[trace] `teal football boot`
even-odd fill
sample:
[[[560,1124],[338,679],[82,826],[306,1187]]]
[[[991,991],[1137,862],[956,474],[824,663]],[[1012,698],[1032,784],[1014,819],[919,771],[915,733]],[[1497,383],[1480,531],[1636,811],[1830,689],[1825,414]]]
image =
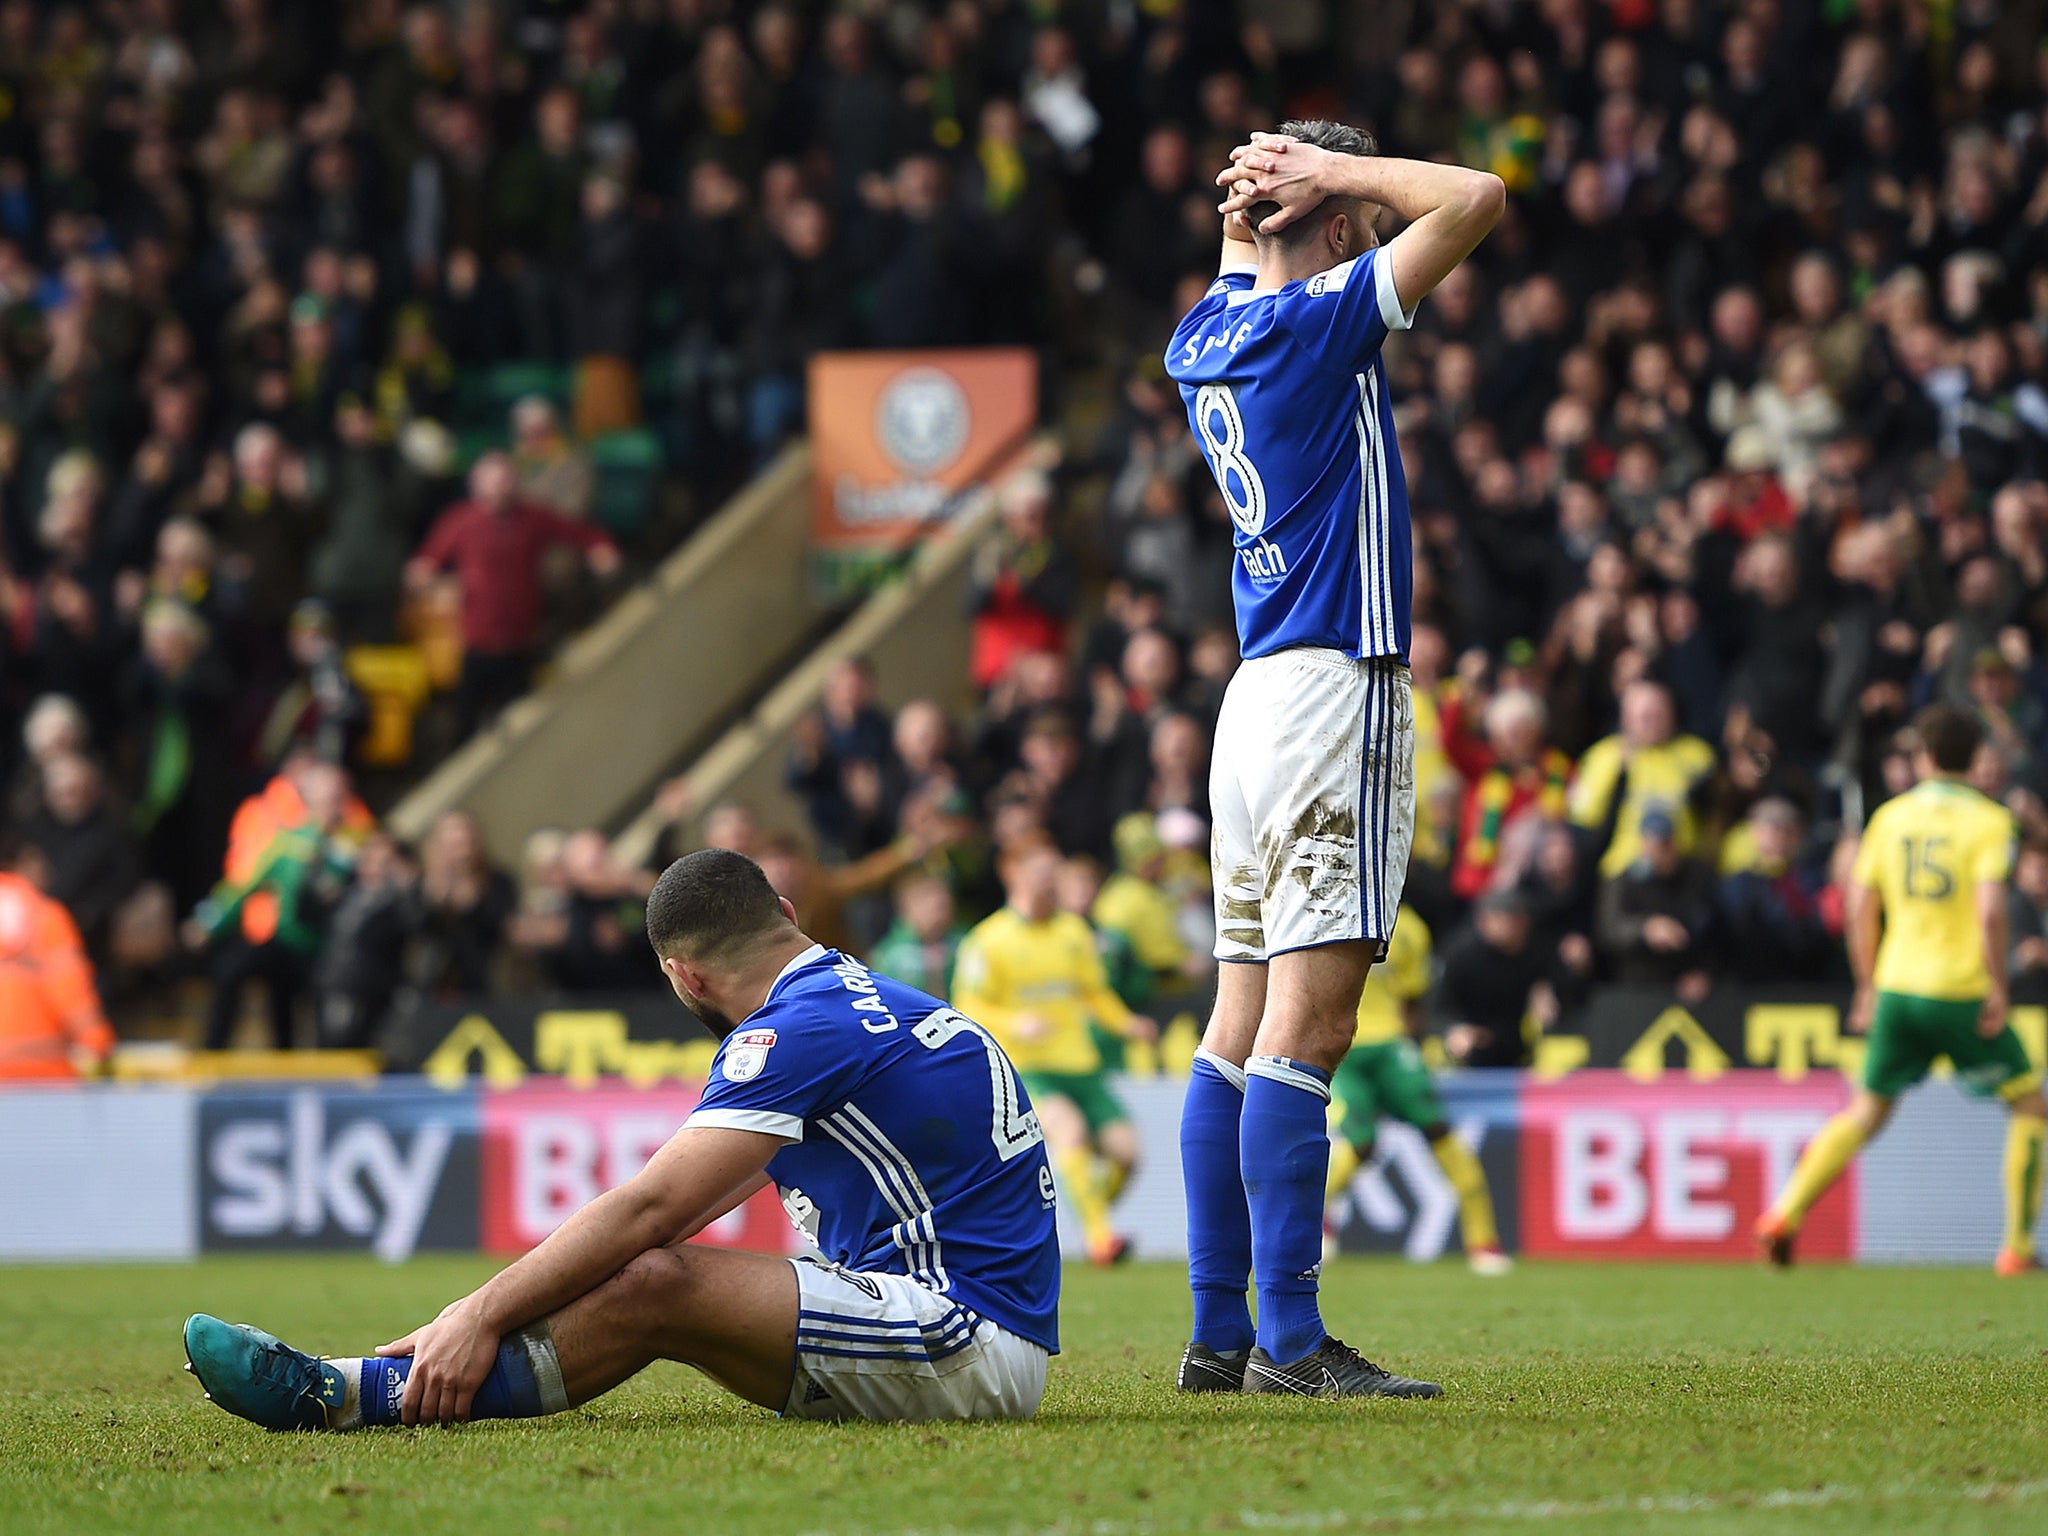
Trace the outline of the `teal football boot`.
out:
[[[189,1317],[182,1332],[190,1371],[197,1376],[210,1400],[228,1412],[272,1431],[325,1430],[348,1408],[348,1384],[344,1372],[329,1363],[289,1347],[275,1337],[247,1325],[233,1325],[202,1313]]]

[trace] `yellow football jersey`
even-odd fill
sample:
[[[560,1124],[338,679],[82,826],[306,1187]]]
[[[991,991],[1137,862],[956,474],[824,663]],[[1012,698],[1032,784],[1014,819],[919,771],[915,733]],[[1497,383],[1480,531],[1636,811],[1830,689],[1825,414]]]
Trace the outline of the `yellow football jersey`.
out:
[[[1153,971],[1177,972],[1185,963],[1188,948],[1178,929],[1178,911],[1171,897],[1159,885],[1121,872],[1110,877],[1101,888],[1090,914],[1096,925],[1123,933],[1142,964]]]
[[[1078,1075],[1101,1070],[1101,1057],[1087,1029],[1091,1020],[1118,1034],[1125,1031],[1133,1014],[1110,987],[1089,923],[1077,915],[1063,912],[1035,924],[1007,906],[974,928],[961,945],[955,969],[953,1005],[991,1032],[1020,1069]],[[1049,1026],[1047,1033],[1028,1040],[1019,1038],[1015,1026],[1020,1015],[1036,1015]]]
[[[1699,829],[1688,802],[1695,785],[1714,770],[1715,750],[1700,738],[1682,734],[1658,746],[1630,752],[1619,734],[1598,741],[1583,755],[1569,795],[1568,816],[1575,825],[1593,830],[1605,825],[1613,808],[1613,797],[1626,779],[1624,800],[1616,816],[1612,838],[1599,863],[1600,874],[1611,879],[1625,872],[1641,853],[1640,823],[1644,813],[1654,807],[1663,808],[1673,819],[1678,847],[1689,854],[1698,845]]]
[[[1404,905],[1399,911],[1385,961],[1370,970],[1360,1001],[1354,1045],[1380,1044],[1407,1036],[1406,1006],[1428,989],[1433,937],[1428,927],[1412,909]]]
[[[1853,883],[1879,892],[1885,921],[1873,978],[1877,989],[1938,1000],[1973,1000],[1985,996],[1990,984],[1976,899],[1978,885],[2005,882],[2012,870],[2015,826],[2011,813],[1971,788],[1953,780],[1929,779],[1880,806],[1868,820],[1853,867]]]

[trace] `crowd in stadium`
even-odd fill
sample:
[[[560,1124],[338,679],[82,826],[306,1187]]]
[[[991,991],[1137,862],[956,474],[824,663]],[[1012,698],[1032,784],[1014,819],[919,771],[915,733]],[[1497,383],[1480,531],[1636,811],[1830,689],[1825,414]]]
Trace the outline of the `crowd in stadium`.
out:
[[[1567,1007],[1599,978],[1660,983],[1695,997],[1726,975],[1769,980],[1839,968],[1839,878],[1863,813],[1902,783],[1901,727],[1929,699],[1967,704],[1989,731],[1974,779],[2048,844],[2048,64],[2037,5],[1895,0],[1193,7],[1168,1],[1061,13],[999,0],[834,10],[779,0],[513,0],[488,4],[3,0],[0,35],[0,739],[21,866],[70,909],[105,977],[211,967],[223,1040],[247,976],[318,997],[325,1040],[364,1040],[401,989],[458,990],[506,976],[587,991],[651,983],[631,914],[647,883],[591,831],[541,839],[519,875],[491,870],[459,817],[411,851],[378,834],[357,788],[369,710],[345,650],[439,633],[461,652],[451,730],[467,730],[523,686],[583,562],[600,582],[619,568],[594,467],[622,434],[648,434],[700,503],[801,425],[804,358],[822,347],[1025,343],[1039,348],[1072,447],[1058,476],[1013,487],[977,585],[971,718],[916,704],[883,718],[858,667],[838,675],[789,768],[810,813],[801,838],[715,818],[706,835],[757,852],[816,934],[930,959],[1000,899],[991,851],[1042,828],[1071,859],[1071,901],[1115,922],[1156,985],[1201,974],[1208,734],[1231,666],[1229,521],[1158,358],[1175,319],[1215,276],[1215,176],[1230,146],[1288,114],[1366,123],[1389,151],[1490,168],[1512,193],[1503,225],[1386,349],[1416,523],[1418,827],[1410,900],[1448,956],[1438,1009],[1473,1062],[1517,1059],[1522,1014]],[[2017,979],[2048,976],[2048,852],[2020,862]],[[1061,380],[1113,378],[1108,420]]]

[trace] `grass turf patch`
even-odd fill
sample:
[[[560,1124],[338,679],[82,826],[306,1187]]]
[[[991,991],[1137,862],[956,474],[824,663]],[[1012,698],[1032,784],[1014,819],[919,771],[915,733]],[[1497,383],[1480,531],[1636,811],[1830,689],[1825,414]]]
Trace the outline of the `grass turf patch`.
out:
[[[1166,1265],[1068,1273],[1060,1357],[1040,1416],[1032,1424],[916,1426],[784,1424],[662,1364],[603,1400],[552,1420],[334,1437],[268,1435],[207,1407],[182,1366],[178,1324],[193,1309],[256,1323],[307,1349],[356,1354],[411,1327],[490,1272],[476,1259],[422,1259],[394,1269],[356,1258],[212,1260],[184,1268],[0,1269],[0,1532],[148,1532],[148,1536],[345,1527],[360,1519],[411,1532],[771,1531],[779,1536],[1056,1531],[1092,1536],[1219,1530],[1918,1531],[2037,1531],[2048,1527],[2048,1345],[2040,1285],[1957,1271],[1524,1266],[1506,1281],[1479,1281],[1456,1267],[1344,1260],[1325,1272],[1326,1315],[1350,1341],[1388,1366],[1445,1382],[1439,1403],[1321,1403],[1175,1396],[1170,1382],[1187,1321],[1183,1271]]]

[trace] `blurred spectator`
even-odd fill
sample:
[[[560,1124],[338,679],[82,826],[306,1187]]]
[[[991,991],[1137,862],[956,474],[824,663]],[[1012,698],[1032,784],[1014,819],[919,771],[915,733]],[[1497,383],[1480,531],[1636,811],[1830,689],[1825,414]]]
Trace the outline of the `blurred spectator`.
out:
[[[208,972],[214,988],[205,1047],[225,1050],[232,1041],[246,983],[260,978],[266,986],[273,1049],[284,1050],[295,1044],[295,1005],[309,978],[332,911],[345,889],[367,818],[350,796],[346,772],[334,764],[302,759],[289,764],[270,787],[239,811],[226,875],[185,925],[188,946],[213,952]]]
[[[2008,916],[2011,936],[2010,983],[2014,999],[2029,1003],[2048,1001],[2048,846],[2030,839],[2021,843],[2016,861],[2012,887],[2008,894]]]
[[[1079,909],[1099,929],[1120,935],[1140,964],[1158,981],[1174,986],[1189,969],[1189,949],[1180,931],[1178,906],[1160,884],[1168,865],[1168,852],[1153,814],[1136,811],[1117,820],[1113,835],[1117,867],[1107,880],[1098,880],[1100,890],[1087,909]],[[1110,966],[1111,983],[1131,1002],[1124,985],[1118,985],[1116,967]]]
[[[882,795],[882,773],[891,756],[891,724],[886,714],[875,704],[873,668],[862,658],[843,658],[830,669],[822,689],[819,709],[800,717],[793,730],[793,744],[785,775],[786,786],[803,798],[811,826],[821,845],[849,857],[868,850],[857,836],[853,776],[864,774],[868,813],[877,814]]]
[[[863,935],[861,913],[851,909],[858,899],[891,886],[899,877],[961,838],[966,830],[960,818],[940,805],[924,802],[906,807],[904,835],[851,864],[822,866],[794,837],[772,833],[758,838],[753,853],[775,890],[796,909],[800,926],[826,946],[860,953],[886,924],[874,922]]]
[[[5,856],[0,873],[0,1079],[64,1078],[91,1073],[111,1054],[115,1039],[102,1013],[91,966],[73,920],[59,902],[44,894],[24,870],[39,872],[40,858],[32,853],[26,863],[11,833],[0,833],[0,854]]]
[[[1753,863],[1723,877],[1715,904],[1721,953],[1739,979],[1762,983],[1815,980],[1838,972],[1838,930],[1831,930],[1821,907],[1821,881],[1801,861],[1804,826],[1797,808],[1789,801],[1774,797],[1759,801],[1749,813]]]
[[[1013,484],[1003,504],[1001,536],[978,553],[973,573],[971,679],[977,688],[986,690],[1003,676],[1021,653],[1062,649],[1078,593],[1078,576],[1051,527],[1051,485],[1041,476],[1025,476]]]
[[[46,870],[43,886],[46,894],[63,905],[71,915],[91,956],[105,960],[115,912],[134,892],[141,878],[136,847],[120,816],[107,801],[102,772],[84,755],[70,751],[49,757],[41,763],[42,804],[25,824],[25,841],[42,855]]]
[[[955,959],[966,930],[956,920],[952,893],[944,881],[924,872],[914,872],[900,879],[895,888],[895,921],[874,948],[870,957],[871,968],[937,998],[949,997]]]
[[[323,1048],[358,1049],[374,1045],[396,999],[405,974],[407,942],[416,927],[416,874],[406,849],[385,832],[372,833],[357,852],[351,884],[333,909],[311,978],[316,1000],[316,1039]]]
[[[538,395],[521,398],[512,408],[512,457],[520,492],[526,500],[570,519],[587,518],[596,492],[596,475],[588,455],[567,436],[554,403]]]
[[[611,845],[601,832],[589,828],[570,834],[560,847],[559,884],[565,898],[550,915],[522,917],[515,922],[514,933],[521,945],[540,957],[551,984],[573,994],[644,990],[660,983],[660,970],[651,963],[644,936],[644,900],[653,880],[643,871],[626,867],[615,858]]]
[[[2038,792],[2048,792],[2048,776],[2043,775],[2040,755],[2048,723],[2048,713],[2038,695],[2026,691],[2022,679],[2006,656],[1996,648],[1985,648],[1973,660],[1969,682],[1970,701],[1990,748],[1998,755],[2008,780]]]
[[[1073,723],[1063,714],[1047,712],[1035,716],[1026,729],[1020,749],[1021,774],[1017,776],[1018,789],[1038,807],[1044,825],[1061,851],[1099,854],[1108,846],[1108,803],[1101,780],[1084,772],[1081,744]]]
[[[423,588],[443,571],[452,571],[461,591],[464,653],[458,704],[461,731],[467,734],[527,689],[536,659],[542,613],[542,559],[551,546],[566,545],[582,549],[592,571],[603,578],[615,574],[621,566],[617,549],[604,533],[518,498],[516,474],[510,458],[493,452],[480,459],[469,476],[470,499],[443,512],[407,569],[408,581]]]
[[[1651,680],[1638,680],[1621,691],[1621,731],[1594,743],[1582,759],[1570,797],[1571,820],[1591,833],[1601,851],[1597,862],[1602,876],[1611,880],[1634,865],[1642,848],[1642,821],[1654,808],[1661,811],[1678,855],[1689,853],[1697,839],[1696,819],[1689,806],[1694,790],[1714,768],[1715,752],[1705,741],[1677,733],[1673,702],[1668,688]]]
[[[1542,822],[1563,817],[1572,774],[1571,760],[1545,744],[1546,712],[1541,699],[1532,691],[1511,688],[1485,700],[1480,711],[1483,740],[1474,735],[1464,694],[1451,698],[1442,711],[1442,746],[1464,782],[1451,875],[1452,891],[1461,899],[1472,900],[1503,878],[1511,885],[1528,860],[1527,833]]]
[[[17,823],[35,815],[42,808],[44,796],[44,774],[49,764],[57,759],[85,754],[91,748],[91,729],[84,712],[73,699],[59,694],[46,694],[37,698],[24,713],[21,727],[22,763],[8,794],[7,812],[10,822]]]
[[[1515,889],[1531,913],[1533,944],[1551,958],[1553,986],[1561,1004],[1568,1006],[1581,1002],[1595,979],[1597,956],[1591,938],[1594,916],[1594,880],[1586,859],[1581,856],[1579,836],[1564,822],[1549,822],[1541,828],[1529,866]]]
[[[436,819],[422,847],[418,871],[415,939],[410,968],[414,983],[431,998],[487,993],[494,984],[496,963],[518,904],[518,893],[510,877],[490,863],[474,818],[464,812],[451,809]]]
[[[211,644],[207,624],[192,608],[175,599],[153,599],[142,612],[140,653],[125,679],[124,700],[130,726],[127,795],[143,845],[146,872],[168,883],[180,910],[188,910],[211,885],[229,829],[232,803],[228,722],[232,684],[227,667]]]
[[[316,599],[307,599],[293,611],[288,630],[288,649],[295,671],[271,709],[259,739],[259,752],[264,762],[275,763],[294,753],[306,752],[330,762],[344,763],[367,726],[368,705],[345,667],[332,613]]]
[[[1599,894],[1595,938],[1617,981],[1626,985],[1675,987],[1684,1000],[1696,1003],[1708,992],[1713,893],[1712,873],[1704,862],[1681,853],[1675,820],[1668,810],[1651,804],[1639,819],[1636,857],[1620,874],[1604,877]]]
[[[1443,1029],[1445,1050],[1461,1066],[1520,1066],[1526,1062],[1525,1019],[1546,1029],[1556,1013],[1548,960],[1532,942],[1532,921],[1526,902],[1518,893],[1496,890],[1478,899],[1469,924],[1446,945],[1434,1005]]]
[[[379,435],[377,418],[368,402],[353,394],[341,397],[333,417],[333,439],[311,466],[326,512],[325,531],[310,557],[309,580],[312,591],[328,605],[345,644],[388,641],[401,596],[403,568],[414,541],[419,491],[418,476]]]

